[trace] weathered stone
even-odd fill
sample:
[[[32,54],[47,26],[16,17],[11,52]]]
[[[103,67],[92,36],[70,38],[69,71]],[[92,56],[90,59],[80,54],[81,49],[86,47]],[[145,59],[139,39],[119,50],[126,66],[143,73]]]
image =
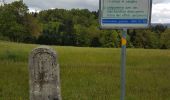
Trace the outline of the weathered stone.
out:
[[[31,53],[29,59],[29,70],[30,78],[29,82],[30,86],[30,100],[61,100],[60,84],[59,75],[59,65],[57,61],[57,56],[54,50],[53,50],[48,47],[41,47],[34,49]]]

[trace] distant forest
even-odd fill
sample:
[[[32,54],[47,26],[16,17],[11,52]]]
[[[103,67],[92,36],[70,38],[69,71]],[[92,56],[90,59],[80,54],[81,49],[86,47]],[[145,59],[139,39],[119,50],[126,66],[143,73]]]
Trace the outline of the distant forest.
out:
[[[29,12],[28,8],[22,1],[16,1],[9,4],[5,4],[0,6],[0,40],[3,40],[16,42],[31,43],[51,45],[65,46],[69,46],[92,47],[99,47],[118,48],[120,47],[121,35],[121,30],[99,30],[98,15],[99,15],[97,11],[90,11],[87,9],[73,9],[69,10],[63,9],[53,9],[45,10],[38,12]],[[148,29],[142,30],[128,30],[127,39],[128,42],[127,47],[132,48],[140,48],[163,49],[170,49],[170,29],[163,25],[160,24],[152,26]]]

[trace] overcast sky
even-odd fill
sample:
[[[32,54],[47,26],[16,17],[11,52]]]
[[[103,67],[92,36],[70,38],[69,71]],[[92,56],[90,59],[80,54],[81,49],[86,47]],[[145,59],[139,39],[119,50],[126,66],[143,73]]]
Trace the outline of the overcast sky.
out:
[[[78,8],[82,9],[85,8],[91,10],[98,10],[99,0],[24,0],[24,4],[25,2],[31,11],[37,10],[37,11],[46,9],[55,8],[63,8],[67,9]],[[170,23],[170,0],[153,0],[152,17],[152,23]],[[16,0],[4,0],[7,2],[11,2]]]

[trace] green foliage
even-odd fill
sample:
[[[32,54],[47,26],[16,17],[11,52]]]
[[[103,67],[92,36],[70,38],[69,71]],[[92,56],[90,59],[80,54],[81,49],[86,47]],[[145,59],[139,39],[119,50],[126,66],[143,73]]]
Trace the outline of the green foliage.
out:
[[[98,12],[90,12],[89,10],[85,9],[79,10],[81,9],[64,10],[66,9],[52,9],[54,10],[49,10],[41,11],[38,15],[38,19],[44,24],[43,33],[41,37],[39,38],[44,37],[43,39],[39,39],[42,41],[41,44],[45,44],[64,45],[81,46],[102,47],[116,47],[116,48],[121,46],[120,39],[121,41],[121,31],[117,30],[112,30],[114,31],[108,30],[101,30],[99,29],[98,18]],[[161,35],[166,29],[167,31],[167,27],[160,24],[152,27],[150,29],[138,30],[130,30],[128,31],[127,40],[127,47],[132,48],[132,47],[143,48],[160,48]],[[55,25],[55,29],[50,27],[51,26],[48,22],[59,23],[56,27]],[[49,41],[51,40],[55,40],[56,38],[56,41]],[[44,38],[48,38],[48,42],[46,39]],[[53,33],[54,34],[56,35],[54,37]],[[48,28],[45,27],[48,26]],[[55,31],[50,31],[53,30]]]
[[[74,32],[76,35],[76,45],[79,46],[90,46],[90,35],[88,31],[88,28],[84,26],[77,24],[75,25],[74,26]]]
[[[118,47],[119,44],[118,39],[120,39],[118,33],[115,31],[103,31],[101,34],[101,39],[100,40],[102,44],[103,47]]]
[[[163,33],[161,35],[161,49],[170,49],[170,29],[168,29]]]
[[[47,38],[48,37],[51,37],[47,35],[55,34],[53,33],[58,34],[57,39],[61,42],[53,42],[54,44],[59,45],[63,45],[82,46],[103,47],[118,47],[118,45],[120,41],[117,41],[117,32],[115,31],[102,31],[97,27],[99,27],[95,13],[96,12],[90,12],[89,10],[85,9],[81,10],[77,9],[68,10],[60,9],[55,9],[53,10],[48,10],[42,11],[40,12],[38,17],[40,21],[44,24],[44,30],[42,36],[40,36],[41,39],[45,34]],[[55,32],[50,30],[54,30],[50,27],[46,28],[46,26],[51,26],[47,23],[51,22],[60,23],[57,27],[56,25],[56,30]],[[46,41],[41,42],[43,45],[43,43],[48,44],[52,44],[50,40],[49,43],[44,39]],[[52,38],[53,36],[50,38],[53,40]]]
[[[132,30],[130,34],[131,38],[130,41],[133,43],[134,47],[141,48],[159,48],[159,39],[156,33],[155,33],[150,30]]]
[[[160,34],[166,30],[167,28],[168,27],[161,24],[159,24],[153,27],[151,27],[151,30],[158,34],[160,37]]]
[[[3,6],[1,6],[0,15],[0,36],[7,37],[10,39],[8,40],[19,42],[33,42],[34,37],[35,35],[35,37],[39,35],[41,31],[41,29],[39,25],[37,20],[31,15],[28,13],[28,9],[27,6],[20,1],[15,1],[10,4],[6,4]]]

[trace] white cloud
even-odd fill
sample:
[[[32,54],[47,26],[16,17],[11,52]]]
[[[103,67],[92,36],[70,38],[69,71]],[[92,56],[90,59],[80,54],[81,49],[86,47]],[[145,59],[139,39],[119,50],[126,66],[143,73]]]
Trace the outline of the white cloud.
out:
[[[170,3],[170,2],[168,3],[162,3],[154,4],[152,10],[153,8],[152,15],[152,22],[155,23],[170,23],[170,5],[169,7]]]
[[[38,8],[34,8],[30,7],[29,10],[31,12],[39,12],[42,11]]]
[[[98,6],[98,0],[84,0],[86,1],[80,0],[42,0],[44,1],[40,0],[25,0],[24,2],[30,7],[37,7],[41,9],[57,8],[61,8],[70,9],[75,8],[86,9],[84,8],[92,10],[96,10]]]

